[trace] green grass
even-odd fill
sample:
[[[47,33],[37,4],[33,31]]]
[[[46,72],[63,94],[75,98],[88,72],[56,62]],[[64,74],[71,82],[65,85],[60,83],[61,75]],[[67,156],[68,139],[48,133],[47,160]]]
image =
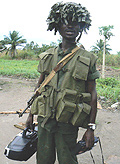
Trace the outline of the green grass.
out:
[[[0,59],[0,75],[12,76],[16,76],[20,77],[29,78],[33,79],[39,77],[40,74],[37,71],[37,67],[39,63],[39,61],[35,60],[10,60]]]
[[[104,96],[105,98],[111,102],[111,104],[116,102],[120,101],[120,80],[114,79],[116,78],[109,78],[111,77],[103,79],[102,78],[98,79],[97,82],[97,89],[98,97],[100,96]]]

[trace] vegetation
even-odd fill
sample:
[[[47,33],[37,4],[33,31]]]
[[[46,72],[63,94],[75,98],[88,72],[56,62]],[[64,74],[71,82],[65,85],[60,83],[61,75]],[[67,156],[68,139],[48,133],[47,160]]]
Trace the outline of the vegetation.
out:
[[[99,27],[99,34],[104,36],[104,41],[103,54],[103,59],[102,72],[102,78],[105,78],[105,56],[106,50],[105,52],[106,45],[106,41],[111,39],[109,38],[114,35],[113,34],[111,31],[111,29],[115,28],[114,27],[109,25],[110,26],[105,26]]]
[[[118,55],[106,54],[106,61],[105,59],[106,66],[112,66],[120,69],[120,55]],[[102,53],[99,52],[97,55],[98,57],[97,63],[98,65],[102,65],[103,59]]]
[[[9,51],[9,55],[13,58],[15,57],[16,53],[16,47],[19,46],[20,46],[24,43],[26,43],[26,39],[22,39],[22,36],[19,36],[19,32],[15,31],[11,32],[9,32],[9,37],[5,36],[4,35],[4,40],[1,40],[0,43],[1,47],[1,51],[7,50],[6,53],[6,55]],[[10,47],[7,47],[8,46]]]
[[[39,77],[40,74],[37,72],[37,68],[39,61],[33,60],[8,60],[0,59],[0,75],[10,76],[14,76],[26,78],[30,78],[33,79]]]
[[[103,52],[104,44],[103,40],[101,38],[98,42],[98,39],[96,45],[91,47],[92,48],[91,52],[94,52],[96,54],[102,53]],[[110,54],[109,50],[110,52],[112,49],[107,47],[111,46],[108,44],[106,44],[105,47],[106,54]]]
[[[49,49],[50,48],[57,46],[57,44],[53,42],[50,43],[50,45],[42,44],[41,48],[37,43],[35,45],[34,41],[31,41],[29,45],[29,43],[25,44],[27,45],[22,49],[27,51],[30,52],[30,51],[34,53],[34,55],[38,56],[39,54]]]
[[[108,100],[112,103],[110,104],[120,101],[120,89],[119,91],[120,85],[120,80],[118,80],[114,78],[108,77],[110,78],[101,78],[97,80],[97,88],[98,98],[99,96],[103,96],[107,99],[105,100]]]

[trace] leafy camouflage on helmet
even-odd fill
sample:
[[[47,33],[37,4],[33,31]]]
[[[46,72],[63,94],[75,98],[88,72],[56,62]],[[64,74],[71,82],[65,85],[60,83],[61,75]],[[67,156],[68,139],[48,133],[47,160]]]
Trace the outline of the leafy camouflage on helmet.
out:
[[[90,29],[88,28],[92,25],[91,24],[90,14],[86,8],[81,6],[81,4],[79,4],[71,2],[63,3],[64,2],[59,2],[55,4],[51,7],[51,9],[50,13],[47,19],[48,25],[48,29],[46,29],[52,31],[54,28],[55,32],[55,35],[58,29],[58,24],[62,22],[65,22],[63,23],[68,24],[68,21],[71,20],[74,22],[75,21],[79,22],[81,24],[80,28],[81,26],[80,32],[85,31]]]

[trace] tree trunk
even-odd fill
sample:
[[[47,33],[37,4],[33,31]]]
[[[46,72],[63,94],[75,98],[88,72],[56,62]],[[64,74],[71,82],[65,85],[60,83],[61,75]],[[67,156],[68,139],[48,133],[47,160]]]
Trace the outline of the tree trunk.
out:
[[[105,48],[106,44],[106,40],[105,38],[104,42],[103,55],[103,59],[102,72],[102,78],[105,78]]]
[[[16,46],[13,46],[11,50],[12,52],[11,56],[14,60],[16,53]]]
[[[15,58],[16,53],[16,49],[13,50],[13,54],[12,58]]]

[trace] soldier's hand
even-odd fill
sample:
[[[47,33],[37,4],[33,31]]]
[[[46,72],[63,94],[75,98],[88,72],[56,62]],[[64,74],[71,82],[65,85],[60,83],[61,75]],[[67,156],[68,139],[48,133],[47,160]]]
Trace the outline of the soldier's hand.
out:
[[[94,144],[94,131],[90,129],[87,129],[87,130],[83,136],[82,140],[83,139],[86,143],[86,146],[84,150],[78,153],[80,154],[92,148]]]
[[[30,113],[26,121],[26,127],[32,130],[33,130],[33,115]]]
[[[87,128],[87,130],[83,136],[83,140],[85,140],[86,144],[86,149],[91,149],[93,147],[94,143],[94,131],[89,128],[88,130]]]

